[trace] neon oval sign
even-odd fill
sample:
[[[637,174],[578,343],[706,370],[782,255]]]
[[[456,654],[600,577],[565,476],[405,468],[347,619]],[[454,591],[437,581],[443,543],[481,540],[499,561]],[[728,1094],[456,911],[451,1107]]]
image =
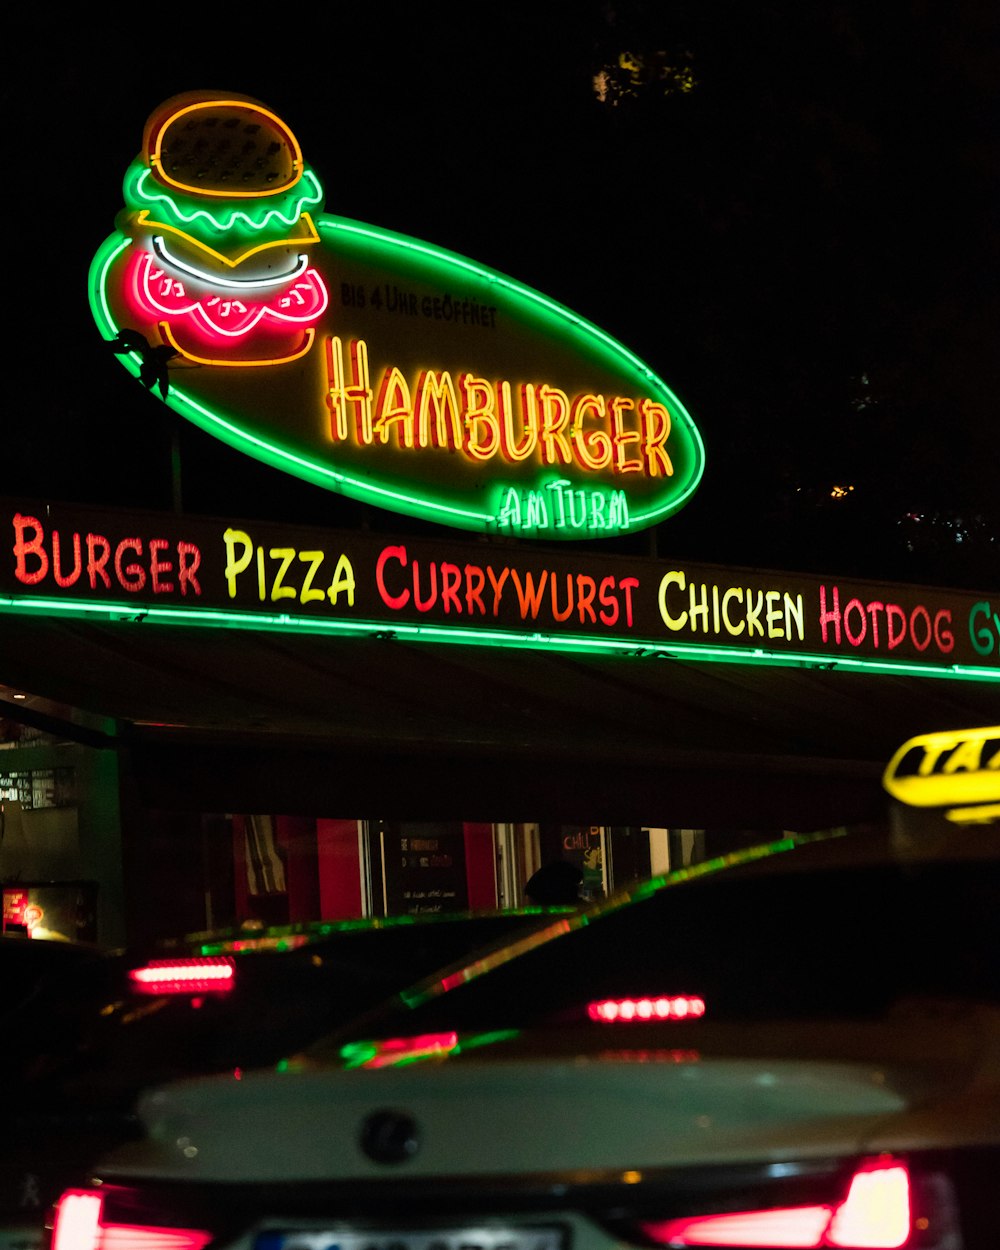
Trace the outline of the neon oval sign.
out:
[[[702,438],[682,402],[652,370],[618,341],[563,306],[504,274],[426,242],[324,212],[324,190],[284,121],[251,97],[188,93],[164,102],[146,123],[143,148],[123,179],[125,207],[90,266],[90,299],[97,326],[128,369],[184,417],[242,452],[315,484],[373,504],[467,530],[549,540],[609,537],[657,523],[680,509],[696,490],[705,465]]]

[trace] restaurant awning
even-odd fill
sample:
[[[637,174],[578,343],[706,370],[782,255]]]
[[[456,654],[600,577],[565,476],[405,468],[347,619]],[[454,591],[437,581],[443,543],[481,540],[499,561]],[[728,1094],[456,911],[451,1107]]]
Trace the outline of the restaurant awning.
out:
[[[881,772],[900,742],[920,732],[998,723],[1000,684],[984,681],[673,659],[662,655],[603,655],[407,641],[390,637],[337,637],[115,621],[73,620],[0,614],[0,714],[121,754],[124,773],[147,805],[169,809],[277,812],[390,819],[541,820],[680,827],[795,828],[876,816],[884,805]]]

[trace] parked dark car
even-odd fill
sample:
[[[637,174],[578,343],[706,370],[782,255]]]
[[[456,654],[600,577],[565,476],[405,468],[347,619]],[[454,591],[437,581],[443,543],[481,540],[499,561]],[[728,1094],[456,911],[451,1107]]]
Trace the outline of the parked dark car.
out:
[[[72,941],[31,939],[26,930],[13,928],[0,933],[0,981],[3,991],[0,1001],[0,1022],[29,1002],[56,992],[56,987],[64,985],[79,971],[100,961],[104,955],[98,947]]]
[[[0,1083],[3,1132],[0,1138],[0,1249],[5,1250],[30,1250],[37,1245],[39,1228],[46,1204],[61,1183],[68,1183],[75,1172],[54,1170],[48,1183],[44,1184],[31,1156],[36,1127],[18,1111],[19,1100],[31,1075],[31,1068],[57,1034],[73,1002],[88,1013],[104,1001],[110,967],[103,952],[95,946],[69,941],[30,938],[27,931],[13,928],[0,937]]]

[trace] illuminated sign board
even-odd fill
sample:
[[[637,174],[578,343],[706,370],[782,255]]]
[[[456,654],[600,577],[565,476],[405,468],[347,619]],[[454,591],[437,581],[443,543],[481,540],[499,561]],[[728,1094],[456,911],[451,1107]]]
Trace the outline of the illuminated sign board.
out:
[[[946,732],[935,732],[913,738],[902,745],[887,766],[883,780],[886,790],[900,802],[917,807],[939,807],[950,805],[1000,804],[1000,726]],[[991,818],[999,813],[991,810]]]
[[[301,631],[343,636],[373,634],[423,641],[530,647],[667,659],[714,660],[1000,681],[1000,596],[787,573],[726,568],[659,559],[614,556],[583,549],[545,551],[520,544],[403,537],[286,526],[254,521],[108,511],[13,500],[0,502],[0,610],[100,619]]]
[[[549,540],[605,538],[653,525],[677,511],[694,493],[705,466],[702,440],[684,405],[652,370],[615,339],[549,298],[498,272],[434,245],[324,212],[325,191],[290,130],[277,115],[249,97],[191,93],[171,99],[154,111],[145,127],[142,150],[124,175],[124,210],[90,266],[90,299],[97,326],[126,368],[188,420],[243,452],[325,488],[396,511],[474,532]]]

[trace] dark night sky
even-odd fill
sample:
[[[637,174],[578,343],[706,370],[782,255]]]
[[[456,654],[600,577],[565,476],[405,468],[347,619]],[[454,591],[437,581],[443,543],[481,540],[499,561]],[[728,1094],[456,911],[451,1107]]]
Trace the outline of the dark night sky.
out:
[[[637,351],[684,400],[707,442],[707,473],[697,497],[655,534],[659,552],[706,561],[989,587],[993,583],[999,532],[995,423],[998,364],[998,20],[994,3],[740,2],[369,4],[362,9],[334,2],[195,23],[188,7],[144,17],[115,10],[85,25],[17,23],[3,85],[8,184],[20,186],[5,203],[18,328],[8,325],[6,431],[0,493],[170,508],[169,412],[101,350],[85,297],[86,266],[120,207],[120,178],[139,146],[144,118],[163,98],[196,86],[257,95],[288,120],[326,188],[328,210],[432,241],[510,274],[575,309]],[[185,501],[188,510],[353,526],[360,508],[242,459],[191,427],[182,431]],[[592,77],[607,65],[630,87],[617,55],[641,56],[645,75],[615,106],[598,101]],[[694,80],[691,91],[666,90],[683,70]],[[835,484],[855,486],[845,502],[829,500]],[[387,515],[375,522],[389,531],[413,524]]]

